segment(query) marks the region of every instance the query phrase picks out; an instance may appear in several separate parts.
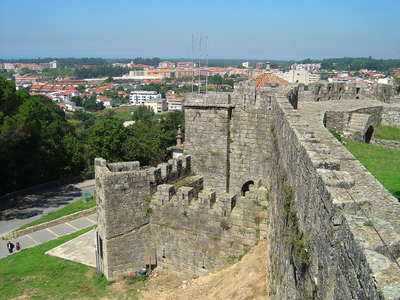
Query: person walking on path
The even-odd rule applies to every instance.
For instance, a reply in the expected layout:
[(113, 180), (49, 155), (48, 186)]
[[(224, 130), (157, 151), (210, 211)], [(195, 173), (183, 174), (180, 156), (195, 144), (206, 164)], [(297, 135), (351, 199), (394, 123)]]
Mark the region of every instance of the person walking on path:
[(13, 253), (14, 244), (9, 241), (8, 240), (7, 246), (9, 253)]
[(20, 243), (18, 242), (16, 242), (16, 249), (18, 252), (21, 248)]

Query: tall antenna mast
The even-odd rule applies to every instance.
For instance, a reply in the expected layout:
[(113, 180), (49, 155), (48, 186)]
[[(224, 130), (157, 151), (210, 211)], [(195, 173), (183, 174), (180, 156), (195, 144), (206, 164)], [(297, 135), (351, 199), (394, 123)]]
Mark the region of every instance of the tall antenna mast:
[(200, 33), (199, 48), (199, 73), (198, 71), (199, 75), (199, 80), (198, 89), (198, 93), (200, 93), (201, 77), (201, 72), (200, 68), (201, 64), (201, 51), (202, 37), (202, 33), (200, 29)]
[(193, 94), (194, 80), (194, 37), (192, 33), (192, 62), (191, 66), (192, 70), (192, 78), (191, 91)]
[(206, 95), (208, 91), (208, 35), (206, 38)]

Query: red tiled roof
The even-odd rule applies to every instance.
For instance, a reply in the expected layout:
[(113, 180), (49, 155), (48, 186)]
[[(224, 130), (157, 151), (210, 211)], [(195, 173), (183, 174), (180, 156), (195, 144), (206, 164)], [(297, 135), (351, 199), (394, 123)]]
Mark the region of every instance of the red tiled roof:
[(257, 89), (260, 90), (264, 83), (280, 83), (282, 90), (285, 86), (289, 82), (277, 76), (270, 73), (263, 73), (263, 74), (256, 76), (253, 77), (247, 80), (247, 81), (252, 82), (256, 82), (257, 84)]

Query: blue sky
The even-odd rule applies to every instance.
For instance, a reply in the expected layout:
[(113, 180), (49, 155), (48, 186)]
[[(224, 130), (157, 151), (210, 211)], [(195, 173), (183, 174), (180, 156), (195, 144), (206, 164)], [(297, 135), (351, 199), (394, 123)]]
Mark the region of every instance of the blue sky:
[(206, 41), (207, 35), (209, 40), (209, 58), (230, 58), (282, 60), (311, 58), (316, 59), (336, 57), (358, 57), (391, 58), (400, 59), (400, 0), (277, 0), (273, 1), (263, 0), (116, 0), (0, 0), (0, 58), (75, 57), (132, 58), (138, 57), (191, 58), (192, 33), (195, 39), (194, 56), (199, 57), (199, 35), (202, 30), (202, 57), (205, 57)]

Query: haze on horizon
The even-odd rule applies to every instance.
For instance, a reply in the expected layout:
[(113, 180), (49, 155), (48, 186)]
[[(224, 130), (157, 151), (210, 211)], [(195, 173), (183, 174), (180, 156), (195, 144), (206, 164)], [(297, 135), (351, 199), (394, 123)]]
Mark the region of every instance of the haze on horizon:
[(104, 0), (43, 0), (39, 1), (25, 0), (12, 1), (0, 0), (0, 58), (5, 59), (57, 57), (92, 57), (115, 58), (153, 57), (170, 58), (190, 58), (192, 51), (192, 35), (194, 35), (194, 58), (199, 56), (199, 35), (202, 30), (202, 47), (201, 56), (205, 59), (206, 43), (206, 36), (209, 40), (208, 54), (210, 59), (241, 59), (300, 60), (307, 58), (318, 59), (337, 57), (368, 57), (388, 59), (400, 59), (400, 19), (398, 15), (400, 8), (400, 0), (338, 0), (334, 1), (300, 0), (265, 1), (259, 0), (195, 0), (191, 1), (175, 0), (120, 0), (111, 2)]

